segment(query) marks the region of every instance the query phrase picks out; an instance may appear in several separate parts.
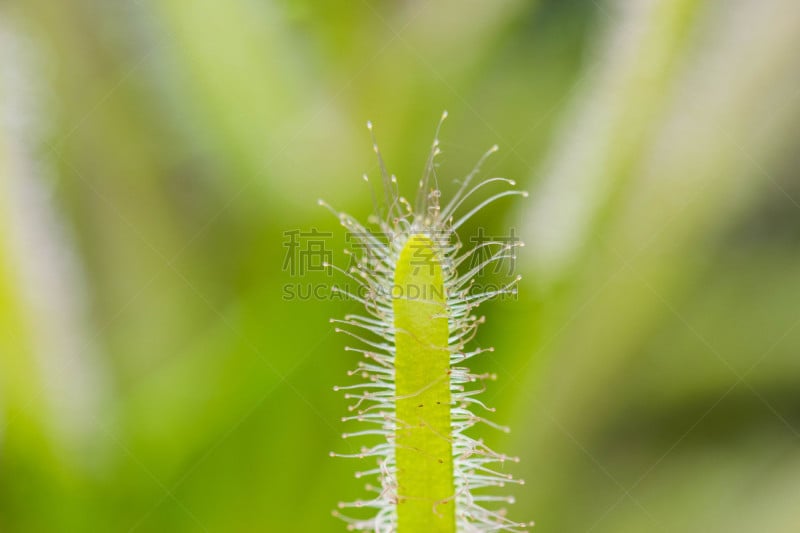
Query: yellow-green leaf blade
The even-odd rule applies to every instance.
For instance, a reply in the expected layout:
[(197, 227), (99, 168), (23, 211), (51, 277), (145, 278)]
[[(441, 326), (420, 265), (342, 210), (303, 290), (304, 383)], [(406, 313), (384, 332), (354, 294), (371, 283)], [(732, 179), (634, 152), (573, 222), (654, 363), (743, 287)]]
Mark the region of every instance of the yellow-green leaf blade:
[(426, 236), (417, 234), (410, 237), (401, 252), (395, 271), (393, 294), (394, 323), (396, 334), (395, 375), (397, 402), (396, 460), (397, 466), (398, 498), (397, 508), (399, 533), (455, 533), (455, 513), (450, 408), (450, 377), (447, 312), (441, 263), (434, 242)]

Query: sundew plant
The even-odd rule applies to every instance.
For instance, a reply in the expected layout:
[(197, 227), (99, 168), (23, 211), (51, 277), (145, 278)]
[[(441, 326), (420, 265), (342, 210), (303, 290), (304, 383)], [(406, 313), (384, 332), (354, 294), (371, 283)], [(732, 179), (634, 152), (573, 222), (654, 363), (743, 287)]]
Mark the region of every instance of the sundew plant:
[[(342, 518), (350, 530), (409, 533), (520, 531), (531, 524), (511, 521), (502, 506), (514, 499), (492, 490), (510, 483), (523, 483), (503, 471), (505, 462), (518, 462), (518, 458), (494, 452), (484, 442), (469, 435), (471, 427), (483, 423), (508, 432), (484, 416), (493, 411), (479, 400), (483, 381), (495, 375), (473, 373), (464, 365), (472, 358), (494, 349), (472, 346), (478, 327), (486, 320), (475, 311), (483, 302), (502, 295), (515, 294), (519, 277), (491, 290), (480, 289), (475, 277), (488, 267), (513, 258), (518, 241), (484, 241), (466, 250), (458, 236), (458, 229), (487, 205), (507, 197), (527, 194), (513, 189), (514, 180), (497, 177), (476, 180), (483, 162), (498, 149), (494, 146), (484, 154), (450, 200), (443, 204), (437, 182), (435, 159), (440, 152), (438, 134), (446, 113), (442, 115), (413, 205), (399, 193), (397, 179), (387, 171), (373, 134), (373, 145), (381, 171), (381, 192), (372, 187), (374, 212), (366, 225), (329, 207), (353, 238), (353, 266), (346, 270), (339, 269), (356, 288), (333, 287), (363, 305), (364, 313), (331, 320), (357, 343), (345, 349), (364, 356), (350, 375), (360, 378), (358, 382), (338, 387), (352, 403), (343, 421), (360, 427), (342, 436), (347, 439), (360, 437), (368, 441), (355, 453), (330, 453), (334, 456), (371, 460), (369, 467), (356, 473), (356, 477), (377, 480), (366, 485), (368, 497), (340, 504), (334, 514)], [(500, 184), (504, 190), (489, 195), (484, 192)]]

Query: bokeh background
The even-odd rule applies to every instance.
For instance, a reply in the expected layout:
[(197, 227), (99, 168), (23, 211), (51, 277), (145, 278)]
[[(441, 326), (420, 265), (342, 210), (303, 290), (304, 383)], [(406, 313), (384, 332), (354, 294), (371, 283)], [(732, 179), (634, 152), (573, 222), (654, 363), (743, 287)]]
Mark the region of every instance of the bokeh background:
[(351, 445), (340, 439), (347, 402), (331, 389), (357, 361), (327, 320), (358, 308), (324, 296), (286, 298), (286, 285), (332, 283), (324, 272), (298, 272), (287, 267), (287, 231), (331, 232), (325, 244), (339, 262), (346, 242), (336, 220), (316, 203), (319, 197), (362, 218), (371, 211), (370, 192), (359, 175), (378, 172), (365, 122), (372, 119), (388, 166), (410, 193), (422, 170), (438, 117), (447, 108), (438, 176), (446, 195), (489, 145), (501, 145), (483, 174), (511, 177), (532, 193), (529, 199), (499, 202), (466, 230), (500, 234), (513, 228), (527, 243), (515, 267), (524, 276), (518, 300), (488, 303), (478, 343), (497, 347), (476, 365), (499, 374), (483, 396), (513, 433), (482, 432), (491, 445), (523, 458), (511, 470), (528, 482), (513, 490), (512, 518), (537, 521), (538, 532), (796, 532), (800, 526), (800, 180), (800, 4), (791, 0), (448, 0), (442, 1), (204, 0), (7, 0), (0, 3), (0, 526), (3, 532), (143, 531), (343, 531), (330, 509), (362, 494), (354, 463), (327, 455)]

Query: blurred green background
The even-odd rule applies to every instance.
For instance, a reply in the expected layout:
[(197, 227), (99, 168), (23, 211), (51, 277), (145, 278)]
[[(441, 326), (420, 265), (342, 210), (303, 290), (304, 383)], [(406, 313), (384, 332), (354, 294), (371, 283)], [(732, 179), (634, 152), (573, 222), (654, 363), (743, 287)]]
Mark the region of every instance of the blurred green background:
[(540, 532), (800, 531), (800, 180), (800, 4), (791, 0), (478, 1), (170, 0), (6, 0), (0, 11), (0, 532), (142, 531), (342, 531), (345, 526), (330, 514), (336, 503), (362, 495), (355, 462), (327, 456), (352, 444), (340, 439), (347, 402), (333, 390), (357, 360), (327, 321), (359, 306), (326, 298), (285, 298), (286, 284), (331, 282), (319, 271), (301, 277), (285, 269), (286, 231), (332, 231), (328, 245), (339, 263), (345, 236), (333, 217), (315, 204), (318, 197), (363, 219), (370, 211), (370, 194), (359, 174), (378, 175), (365, 122), (372, 119), (389, 167), (409, 193), (420, 175), (439, 115), (446, 108), (439, 174), (446, 195), (489, 145), (501, 145), (484, 174), (512, 177), (532, 193), (528, 200), (500, 202), (475, 222), (495, 235), (513, 228), (528, 243), (516, 266), (524, 278), (518, 301), (489, 302), (478, 343), (498, 348), (475, 364), (500, 375), (483, 396), (513, 433), (484, 432), (491, 445), (523, 458), (513, 471), (528, 483), (513, 490), (512, 518), (536, 521)]

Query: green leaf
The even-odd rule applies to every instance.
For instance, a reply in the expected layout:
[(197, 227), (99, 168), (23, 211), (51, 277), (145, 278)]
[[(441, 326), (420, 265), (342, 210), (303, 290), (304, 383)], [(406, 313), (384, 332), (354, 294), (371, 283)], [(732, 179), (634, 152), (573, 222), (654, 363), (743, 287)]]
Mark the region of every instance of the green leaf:
[(450, 408), (450, 360), (448, 319), (441, 264), (434, 242), (426, 236), (417, 234), (410, 237), (402, 250), (396, 267), (393, 290), (394, 325), (396, 332), (396, 415), (397, 419), (396, 452), (398, 491), (398, 533), (443, 533), (455, 531), (454, 492)]

